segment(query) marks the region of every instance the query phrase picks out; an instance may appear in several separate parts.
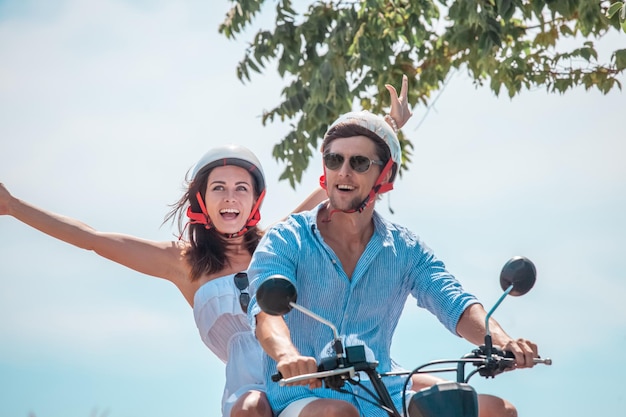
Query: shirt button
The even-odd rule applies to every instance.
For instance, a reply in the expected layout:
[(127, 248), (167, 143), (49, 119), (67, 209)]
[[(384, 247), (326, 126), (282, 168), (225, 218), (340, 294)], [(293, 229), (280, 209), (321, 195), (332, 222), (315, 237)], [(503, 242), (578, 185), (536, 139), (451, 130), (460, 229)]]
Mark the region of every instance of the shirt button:
[(333, 259), (332, 262), (334, 264), (336, 264), (336, 260)]

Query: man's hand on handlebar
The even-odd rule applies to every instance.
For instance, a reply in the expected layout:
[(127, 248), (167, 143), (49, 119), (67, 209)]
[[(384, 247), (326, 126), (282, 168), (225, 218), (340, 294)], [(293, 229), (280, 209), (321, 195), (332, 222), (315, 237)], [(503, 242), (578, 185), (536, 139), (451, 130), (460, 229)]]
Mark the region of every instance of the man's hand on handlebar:
[[(277, 362), (277, 369), (283, 379), (305, 374), (313, 373), (317, 372), (317, 361), (312, 357), (302, 356), (292, 342), (290, 336), (289, 330), (282, 316), (275, 316), (262, 312), (256, 315), (257, 322), (256, 331), (256, 336), (264, 350)], [(310, 388), (318, 388), (322, 386), (322, 381), (314, 378), (291, 383), (288, 385), (309, 385)]]
[(511, 340), (502, 347), (503, 350), (512, 352), (515, 357), (515, 368), (532, 368), (536, 363), (535, 358), (539, 358), (538, 349), (536, 344), (528, 340), (520, 338), (516, 340)]
[[(286, 356), (281, 358), (277, 363), (277, 369), (282, 375), (283, 379), (305, 374), (314, 373), (318, 371), (317, 363), (315, 359), (316, 358), (297, 355), (298, 356)], [(322, 381), (316, 378), (292, 383), (287, 385), (307, 385), (312, 389), (322, 387)]]

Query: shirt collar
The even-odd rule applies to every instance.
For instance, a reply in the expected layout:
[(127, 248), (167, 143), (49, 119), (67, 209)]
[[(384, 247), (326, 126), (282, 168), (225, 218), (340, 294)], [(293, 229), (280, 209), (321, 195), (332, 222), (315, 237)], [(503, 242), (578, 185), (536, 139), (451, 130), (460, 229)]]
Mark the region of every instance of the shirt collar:
[[(392, 223), (391, 223), (380, 215), (375, 209), (373, 213), (374, 231), (374, 235), (378, 235), (383, 241), (384, 244), (392, 239), (391, 230), (395, 228)], [(305, 215), (305, 221), (308, 229), (312, 231), (319, 230), (317, 223), (318, 214), (321, 209), (326, 205), (327, 201), (325, 200), (312, 209), (304, 213)]]

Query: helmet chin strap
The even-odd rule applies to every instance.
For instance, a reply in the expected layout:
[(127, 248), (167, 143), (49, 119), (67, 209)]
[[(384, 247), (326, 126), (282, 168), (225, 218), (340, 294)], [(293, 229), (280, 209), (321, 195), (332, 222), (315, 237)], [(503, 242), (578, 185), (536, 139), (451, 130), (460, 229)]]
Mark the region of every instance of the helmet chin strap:
[[(383, 182), (387, 174), (391, 169), (393, 165), (392, 159), (389, 159), (387, 163), (379, 175), (374, 185), (367, 196), (356, 209), (344, 210), (334, 209), (330, 212), (328, 217), (324, 222), (330, 222), (333, 214), (337, 212), (343, 212), (348, 214), (357, 212), (361, 213), (371, 204), (375, 201), (376, 195), (385, 193), (393, 189), (393, 183), (390, 182), (384, 183)], [(324, 166), (324, 174), (320, 178), (320, 186), (327, 191), (326, 174), (326, 169)]]
[[(181, 234), (180, 238), (189, 224), (202, 224), (208, 230), (214, 227), (213, 223), (212, 223), (200, 192), (196, 192), (196, 197), (202, 213), (193, 212), (190, 205), (187, 209), (186, 215), (190, 219)], [(225, 237), (230, 238), (241, 236), (247, 232), (249, 228), (257, 225), (261, 218), (259, 208), (265, 196), (265, 190), (263, 190), (252, 209), (248, 218), (245, 224), (238, 232), (230, 234), (231, 233), (222, 233)]]

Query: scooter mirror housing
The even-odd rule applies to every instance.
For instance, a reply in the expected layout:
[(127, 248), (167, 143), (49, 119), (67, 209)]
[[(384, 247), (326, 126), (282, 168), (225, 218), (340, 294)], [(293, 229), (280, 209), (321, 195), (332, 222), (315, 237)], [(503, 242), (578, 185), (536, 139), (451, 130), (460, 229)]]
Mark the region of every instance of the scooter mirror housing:
[(534, 286), (536, 279), (536, 269), (533, 263), (525, 257), (521, 256), (515, 256), (508, 261), (504, 266), (500, 275), (500, 282), (501, 288), (505, 291), (513, 284), (513, 288), (508, 295), (519, 296), (526, 294)]
[(285, 276), (279, 275), (273, 275), (265, 280), (258, 288), (256, 294), (258, 304), (262, 311), (268, 314), (276, 316), (281, 316), (290, 312), (292, 308), (291, 303), (295, 303), (297, 299), (297, 292), (295, 286)]

